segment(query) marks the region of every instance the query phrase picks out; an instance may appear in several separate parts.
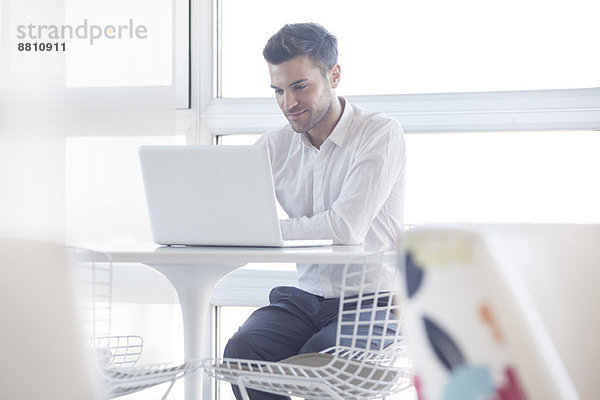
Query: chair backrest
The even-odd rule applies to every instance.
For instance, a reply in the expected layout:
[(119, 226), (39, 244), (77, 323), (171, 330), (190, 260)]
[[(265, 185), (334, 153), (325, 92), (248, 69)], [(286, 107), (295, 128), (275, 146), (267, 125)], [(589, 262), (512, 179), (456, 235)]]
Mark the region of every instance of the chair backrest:
[(111, 336), (112, 287), (113, 267), (113, 261), (109, 254), (81, 248), (69, 248), (74, 264), (74, 269), (77, 292), (77, 302), (79, 306), (84, 335), (95, 356), (97, 364), (101, 371), (107, 368), (131, 368), (136, 366), (141, 356), (143, 349), (143, 338), (137, 335), (117, 336)]
[(81, 248), (72, 247), (68, 249), (72, 259), (77, 299), (85, 338), (89, 341), (95, 341), (96, 338), (110, 336), (111, 332), (112, 288), (112, 260), (108, 254)]
[(352, 354), (352, 358), (371, 357), (377, 357), (385, 351), (391, 344), (403, 342), (403, 335), (400, 328), (401, 304), (401, 295), (403, 287), (403, 274), (401, 265), (398, 265), (397, 251), (384, 251), (361, 257), (345, 265), (344, 269), (338, 318), (338, 330), (336, 340), (336, 347), (340, 353)]
[(361, 362), (367, 366), (365, 370), (349, 368), (344, 372), (352, 370), (354, 375), (347, 378), (353, 380), (357, 386), (368, 387), (372, 383), (383, 394), (396, 392), (407, 387), (411, 380), (410, 361), (408, 357), (401, 323), (403, 284), (403, 258), (399, 256), (400, 252), (391, 250), (364, 256), (344, 266), (343, 282), (339, 310), (336, 346), (332, 353), (341, 359)]
[(23, 241), (0, 240), (0, 315), (2, 320), (0, 330), (1, 361), (0, 367), (1, 398), (30, 400), (49, 399), (82, 400), (96, 398), (92, 368), (81, 333), (75, 300), (68, 254), (64, 247)]
[(492, 252), (480, 229), (462, 227), (426, 227), (413, 229), (406, 234), (407, 257), (406, 268), (408, 300), (406, 318), (409, 343), (417, 374), (416, 386), (425, 398), (444, 398), (449, 400), (469, 398), (534, 399), (548, 399), (565, 400), (578, 399), (578, 395), (526, 288), (518, 274), (497, 256), (498, 247)]

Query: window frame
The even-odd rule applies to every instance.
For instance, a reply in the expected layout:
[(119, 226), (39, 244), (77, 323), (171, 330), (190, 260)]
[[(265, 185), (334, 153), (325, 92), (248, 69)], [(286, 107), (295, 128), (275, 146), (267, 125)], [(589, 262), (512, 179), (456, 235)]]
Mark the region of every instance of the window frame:
[[(405, 132), (410, 133), (426, 132), (433, 133), (500, 131), (559, 130), (600, 130), (600, 88), (558, 90), (499, 92), (393, 95), (347, 96), (349, 101), (366, 109), (384, 112), (400, 122)], [(285, 120), (274, 99), (263, 98), (239, 99), (214, 98), (203, 111), (202, 120), (210, 131), (220, 135), (251, 133), (260, 133), (284, 124)]]
[[(600, 130), (600, 88), (460, 93), (347, 96), (349, 101), (366, 109), (384, 112), (398, 120), (406, 133), (482, 132), (488, 131), (573, 130)], [(219, 42), (220, 0), (191, 0), (191, 28), (192, 36), (191, 47), (192, 81), (191, 87), (192, 109), (188, 112), (179, 112), (178, 117), (186, 127), (190, 144), (214, 144), (216, 136), (231, 134), (261, 133), (280, 126), (286, 122), (273, 98), (220, 98), (217, 91), (220, 77), (218, 55)]]
[(186, 110), (190, 108), (191, 102), (190, 70), (191, 65), (190, 60), (190, 29), (191, 21), (190, 16), (191, 0), (174, 0), (174, 19), (175, 23), (174, 36), (174, 53), (175, 57), (174, 70), (174, 81), (176, 92), (176, 103), (177, 109)]

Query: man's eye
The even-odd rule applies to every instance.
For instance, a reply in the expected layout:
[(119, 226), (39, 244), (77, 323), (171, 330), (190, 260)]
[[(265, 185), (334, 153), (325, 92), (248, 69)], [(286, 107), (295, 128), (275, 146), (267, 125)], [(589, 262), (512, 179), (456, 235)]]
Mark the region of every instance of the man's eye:
[(278, 95), (283, 94), (283, 90), (279, 89), (276, 89), (275, 91), (275, 95), (276, 94)]
[(298, 85), (300, 86), (296, 86), (295, 89), (298, 90), (302, 90), (306, 88), (308, 86), (306, 85)]

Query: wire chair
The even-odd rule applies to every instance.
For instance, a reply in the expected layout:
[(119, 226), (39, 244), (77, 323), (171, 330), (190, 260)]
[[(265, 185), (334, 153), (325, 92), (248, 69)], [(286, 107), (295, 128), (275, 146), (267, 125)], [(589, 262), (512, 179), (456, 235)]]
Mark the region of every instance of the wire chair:
[(112, 336), (96, 337), (91, 340), (91, 347), (96, 350), (96, 360), (99, 365), (104, 367), (109, 366), (112, 368), (131, 368), (136, 366), (141, 356), (143, 349), (143, 339), (141, 336), (129, 335), (127, 336)]
[(96, 363), (100, 385), (101, 394), (103, 398), (113, 398), (136, 392), (162, 383), (171, 382), (162, 399), (166, 399), (177, 379), (197, 370), (200, 365), (198, 361), (190, 360), (180, 364), (172, 363), (155, 364), (138, 366), (138, 362), (142, 354), (143, 348), (143, 338), (137, 335), (119, 336), (111, 336), (112, 260), (108, 254), (101, 253), (79, 248), (71, 248), (75, 270), (75, 277), (84, 332), (89, 341)]
[(366, 399), (383, 398), (412, 386), (412, 372), (401, 328), (401, 273), (400, 256), (393, 262), (383, 263), (387, 251), (364, 256), (344, 266), (337, 326), (336, 345), (318, 353), (302, 354), (277, 362), (235, 359), (208, 359), (203, 362), (203, 367), (210, 376), (238, 385), (244, 399), (248, 400), (247, 388), (283, 395), (314, 399)]

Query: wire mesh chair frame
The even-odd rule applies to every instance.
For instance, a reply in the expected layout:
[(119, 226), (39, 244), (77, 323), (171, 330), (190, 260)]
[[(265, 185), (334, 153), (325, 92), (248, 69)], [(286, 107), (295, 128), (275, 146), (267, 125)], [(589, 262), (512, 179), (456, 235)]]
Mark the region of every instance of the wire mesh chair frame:
[(109, 336), (111, 331), (111, 321), (113, 265), (112, 258), (107, 254), (96, 252), (81, 248), (70, 247), (66, 249), (71, 252), (74, 274), (75, 285), (77, 292), (81, 320), (84, 335), (90, 340), (103, 336)]
[(336, 340), (336, 345), (319, 353), (302, 354), (277, 362), (235, 359), (205, 359), (202, 366), (210, 376), (238, 385), (244, 399), (249, 400), (247, 389), (253, 389), (284, 395), (290, 395), (313, 399), (364, 399), (383, 398), (412, 386), (412, 372), (401, 328), (402, 269), (403, 259), (398, 255), (392, 263), (383, 258), (391, 252), (383, 251), (361, 257), (345, 265), (342, 279)]
[(128, 335), (126, 336), (106, 336), (96, 337), (91, 340), (91, 347), (96, 350), (96, 354), (98, 363), (111, 368), (132, 368), (136, 366), (141, 356), (143, 349), (143, 337), (135, 335)]
[(100, 395), (104, 398), (113, 398), (136, 392), (159, 384), (171, 382), (162, 398), (166, 399), (177, 379), (195, 371), (199, 368), (199, 361), (189, 360), (183, 363), (166, 363), (137, 366), (143, 350), (143, 338), (137, 335), (111, 336), (111, 322), (113, 262), (109, 254), (78, 248), (70, 247), (75, 269), (75, 281), (78, 292), (80, 311), (84, 335), (88, 338), (97, 367), (100, 384)]

